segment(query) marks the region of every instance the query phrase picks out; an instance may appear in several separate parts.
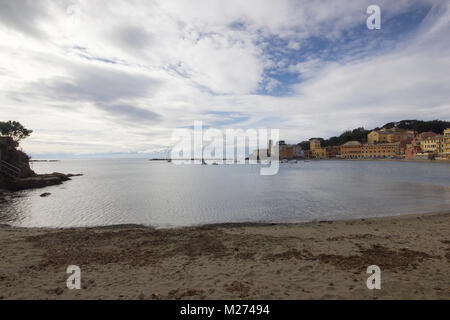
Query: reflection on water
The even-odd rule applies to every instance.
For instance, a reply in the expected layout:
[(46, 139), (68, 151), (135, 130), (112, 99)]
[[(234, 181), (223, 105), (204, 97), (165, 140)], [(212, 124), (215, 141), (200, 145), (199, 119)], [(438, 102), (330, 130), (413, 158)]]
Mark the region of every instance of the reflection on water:
[[(315, 161), (281, 165), (280, 172), (274, 176), (260, 176), (258, 165), (231, 165), (209, 166), (193, 165), (179, 166), (163, 162), (152, 162), (137, 159), (132, 160), (66, 160), (54, 163), (34, 163), (34, 170), (40, 173), (53, 172), (77, 173), (81, 172), (85, 174), (61, 185), (43, 189), (23, 191), (0, 203), (0, 222), (19, 226), (58, 227), (91, 226), (121, 224), (141, 224), (159, 227), (168, 227), (231, 222), (300, 222), (304, 221), (369, 217), (448, 210), (450, 206), (450, 163), (422, 163), (387, 161)], [(50, 197), (40, 198), (42, 192), (53, 193)]]

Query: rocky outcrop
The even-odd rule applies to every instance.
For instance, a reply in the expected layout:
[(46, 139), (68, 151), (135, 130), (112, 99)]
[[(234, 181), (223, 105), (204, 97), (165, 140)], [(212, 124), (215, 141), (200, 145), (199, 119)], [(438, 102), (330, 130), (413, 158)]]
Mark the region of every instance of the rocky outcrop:
[(60, 184), (71, 179), (71, 177), (80, 175), (56, 173), (56, 172), (49, 174), (38, 175), (31, 169), (29, 164), (30, 160), (29, 156), (22, 151), (17, 149), (18, 143), (9, 137), (0, 137), (0, 160), (4, 161), (18, 169), (13, 176), (6, 168), (0, 168), (0, 189), (5, 189), (15, 191), (27, 189), (40, 188)]
[(10, 190), (16, 191), (21, 190), (28, 189), (41, 188), (49, 186), (61, 184), (66, 181), (71, 180), (71, 177), (77, 176), (81, 176), (81, 174), (73, 175), (75, 174), (64, 174), (54, 172), (56, 173), (49, 174), (37, 175), (30, 177), (17, 179), (10, 181), (8, 188)]
[(8, 163), (12, 165), (20, 170), (19, 175), (20, 178), (25, 178), (29, 177), (36, 176), (36, 174), (30, 167), (29, 161), (30, 159), (28, 155), (22, 151), (17, 149), (19, 145), (18, 143), (14, 141), (11, 137), (6, 136), (0, 136), (0, 160), (6, 161)]

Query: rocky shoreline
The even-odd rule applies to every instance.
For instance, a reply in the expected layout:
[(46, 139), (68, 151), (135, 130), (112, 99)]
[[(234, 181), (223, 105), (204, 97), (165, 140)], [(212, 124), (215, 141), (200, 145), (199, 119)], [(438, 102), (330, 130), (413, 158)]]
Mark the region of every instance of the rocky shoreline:
[(5, 189), (12, 191), (18, 191), (28, 189), (44, 188), (45, 187), (62, 184), (64, 182), (69, 180), (73, 177), (82, 176), (82, 174), (66, 174), (60, 173), (54, 172), (56, 173), (38, 175), (25, 178), (21, 178), (14, 180), (9, 181)]
[(81, 174), (65, 174), (56, 172), (48, 174), (37, 174), (30, 168), (30, 157), (22, 151), (18, 149), (19, 144), (10, 137), (6, 136), (7, 137), (0, 137), (0, 195), (12, 191), (18, 191), (28, 189), (42, 188), (61, 184), (66, 181), (71, 180), (72, 177), (83, 175)]

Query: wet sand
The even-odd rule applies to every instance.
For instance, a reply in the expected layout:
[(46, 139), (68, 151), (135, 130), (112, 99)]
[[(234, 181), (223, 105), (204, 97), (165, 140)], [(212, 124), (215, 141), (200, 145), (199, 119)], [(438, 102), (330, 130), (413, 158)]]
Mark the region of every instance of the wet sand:
[[(259, 225), (251, 224), (223, 225), (161, 230), (139, 226), (121, 226), (94, 228), (56, 229), (27, 229), (0, 225), (0, 299), (450, 299), (450, 212), (430, 215), (411, 216), (345, 221), (292, 224)], [(81, 290), (69, 290), (66, 286), (68, 264), (81, 267)], [(381, 269), (381, 290), (368, 290), (366, 268), (371, 265), (378, 265)]]

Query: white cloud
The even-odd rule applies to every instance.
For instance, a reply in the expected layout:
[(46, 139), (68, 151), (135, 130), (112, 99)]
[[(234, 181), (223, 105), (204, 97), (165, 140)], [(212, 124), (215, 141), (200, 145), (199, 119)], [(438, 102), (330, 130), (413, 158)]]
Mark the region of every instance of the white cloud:
[[(362, 39), (356, 39), (345, 47), (348, 56), (333, 62), (324, 60), (317, 54), (293, 61), (288, 52), (308, 50), (307, 39), (313, 37), (333, 40), (338, 45), (343, 33), (358, 27), (365, 28), (366, 10), (371, 1), (325, 2), (295, 1), (137, 1), (41, 1), (39, 6), (32, 1), (16, 1), (0, 0), (0, 94), (0, 119), (16, 119), (35, 131), (24, 143), (25, 150), (34, 153), (78, 153), (137, 152), (160, 150), (169, 144), (173, 128), (191, 126), (194, 120), (217, 120), (217, 114), (211, 118), (211, 112), (224, 112), (239, 116), (238, 127), (269, 126), (281, 129), (282, 136), (294, 142), (312, 136), (325, 136), (362, 125), (369, 127), (404, 118), (449, 119), (450, 84), (448, 72), (450, 65), (449, 20), (448, 3), (431, 1), (434, 7), (420, 26), (387, 50), (379, 50), (369, 40), (369, 54), (360, 55)], [(379, 1), (383, 19), (389, 19), (425, 2), (406, 1)], [(290, 72), (301, 77), (288, 96), (274, 96), (257, 94), (262, 87), (270, 94), (287, 85), (276, 75), (281, 72)], [(277, 48), (271, 39), (283, 39), (285, 46)]]

